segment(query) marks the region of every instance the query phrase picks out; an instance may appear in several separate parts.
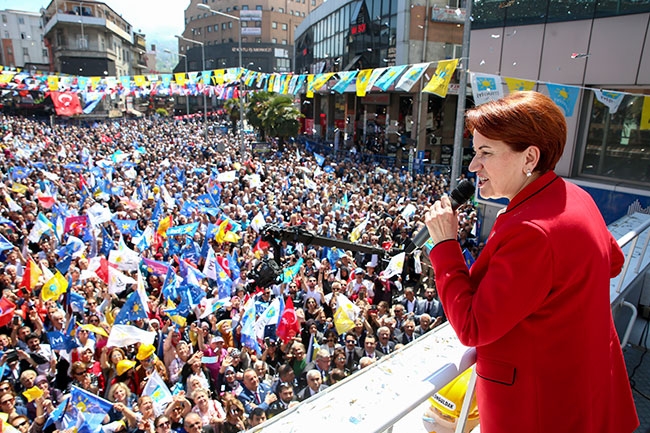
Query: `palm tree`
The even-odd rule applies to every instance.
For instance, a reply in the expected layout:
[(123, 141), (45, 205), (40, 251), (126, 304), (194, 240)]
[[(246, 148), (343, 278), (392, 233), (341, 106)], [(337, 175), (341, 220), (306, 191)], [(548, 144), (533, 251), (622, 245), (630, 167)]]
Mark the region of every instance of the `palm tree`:
[(246, 117), (250, 125), (257, 130), (260, 136), (265, 139), (267, 135), (278, 138), (281, 151), (287, 138), (298, 134), (300, 126), (299, 119), (302, 115), (298, 109), (294, 106), (292, 98), (287, 95), (280, 95), (264, 91), (252, 94), (247, 105)]

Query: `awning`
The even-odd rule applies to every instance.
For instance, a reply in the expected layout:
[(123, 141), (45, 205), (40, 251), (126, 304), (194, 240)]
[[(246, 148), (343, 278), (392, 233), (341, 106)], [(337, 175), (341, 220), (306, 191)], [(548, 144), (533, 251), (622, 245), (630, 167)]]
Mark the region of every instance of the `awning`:
[(356, 55), (351, 61), (343, 70), (343, 71), (347, 71), (351, 70), (354, 65), (359, 61), (362, 56), (363, 55)]

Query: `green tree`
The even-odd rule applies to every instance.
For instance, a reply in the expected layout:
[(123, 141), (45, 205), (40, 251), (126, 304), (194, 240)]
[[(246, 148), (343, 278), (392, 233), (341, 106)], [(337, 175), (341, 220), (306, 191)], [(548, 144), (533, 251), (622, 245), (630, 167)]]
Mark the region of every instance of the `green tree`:
[(238, 126), (237, 125), (240, 118), (240, 105), (239, 98), (232, 98), (224, 101), (224, 111), (229, 115), (232, 125), (232, 129), (233, 135), (237, 135)]
[(292, 98), (287, 95), (279, 95), (274, 93), (264, 92), (258, 92), (251, 95), (246, 111), (247, 121), (258, 131), (260, 136), (265, 138), (269, 136), (278, 138), (281, 150), (287, 138), (298, 134), (300, 126), (299, 118), (303, 116), (298, 109), (294, 106)]
[(271, 92), (264, 91), (254, 92), (250, 94), (245, 111), (246, 120), (258, 133), (262, 139), (266, 139), (266, 130), (264, 123), (265, 114), (269, 104), (270, 99), (274, 96)]

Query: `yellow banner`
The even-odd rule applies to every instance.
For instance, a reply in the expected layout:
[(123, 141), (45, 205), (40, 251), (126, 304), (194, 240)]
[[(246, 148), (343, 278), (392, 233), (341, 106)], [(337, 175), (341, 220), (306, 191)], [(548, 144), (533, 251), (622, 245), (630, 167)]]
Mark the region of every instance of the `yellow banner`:
[(313, 79), (314, 81), (314, 75), (312, 74), (308, 74), (310, 75), (307, 75), (306, 97), (307, 98), (313, 98), (314, 96), (312, 85)]
[(449, 83), (457, 66), (459, 59), (450, 59), (452, 60), (439, 61), (437, 67), (435, 74), (423, 90), (423, 92), (432, 93), (444, 98), (447, 93)]
[(98, 76), (92, 76), (94, 77), (90, 77), (91, 87), (92, 91), (96, 90), (97, 87), (101, 81), (102, 78)]
[(186, 80), (186, 78), (185, 73), (174, 73), (175, 81), (178, 85), (182, 86), (185, 84)]
[(510, 94), (519, 91), (528, 91), (533, 89), (536, 83), (533, 81), (523, 79), (507, 77), (502, 77), (506, 83), (508, 87)]
[(359, 97), (366, 97), (366, 89), (367, 83), (369, 78), (372, 73), (373, 69), (365, 69), (358, 72), (356, 79), (356, 95)]
[(59, 76), (48, 76), (47, 79), (48, 87), (50, 91), (58, 91)]
[(641, 130), (650, 130), (650, 96), (645, 96), (643, 103), (641, 117), (641, 122), (639, 128)]
[(141, 87), (145, 86), (146, 84), (146, 79), (144, 75), (137, 75), (133, 77), (136, 86)]
[(213, 70), (213, 74), (211, 78), (212, 81), (214, 85), (220, 85), (224, 83), (225, 70), (223, 69), (216, 69), (218, 70)]

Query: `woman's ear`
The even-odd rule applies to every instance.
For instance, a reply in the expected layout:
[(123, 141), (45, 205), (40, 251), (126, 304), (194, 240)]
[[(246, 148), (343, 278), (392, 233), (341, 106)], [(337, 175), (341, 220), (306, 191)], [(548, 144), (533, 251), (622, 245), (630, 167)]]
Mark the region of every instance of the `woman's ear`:
[(536, 146), (530, 146), (524, 151), (525, 155), (525, 166), (526, 170), (530, 170), (532, 172), (536, 168), (540, 158), (540, 149)]

